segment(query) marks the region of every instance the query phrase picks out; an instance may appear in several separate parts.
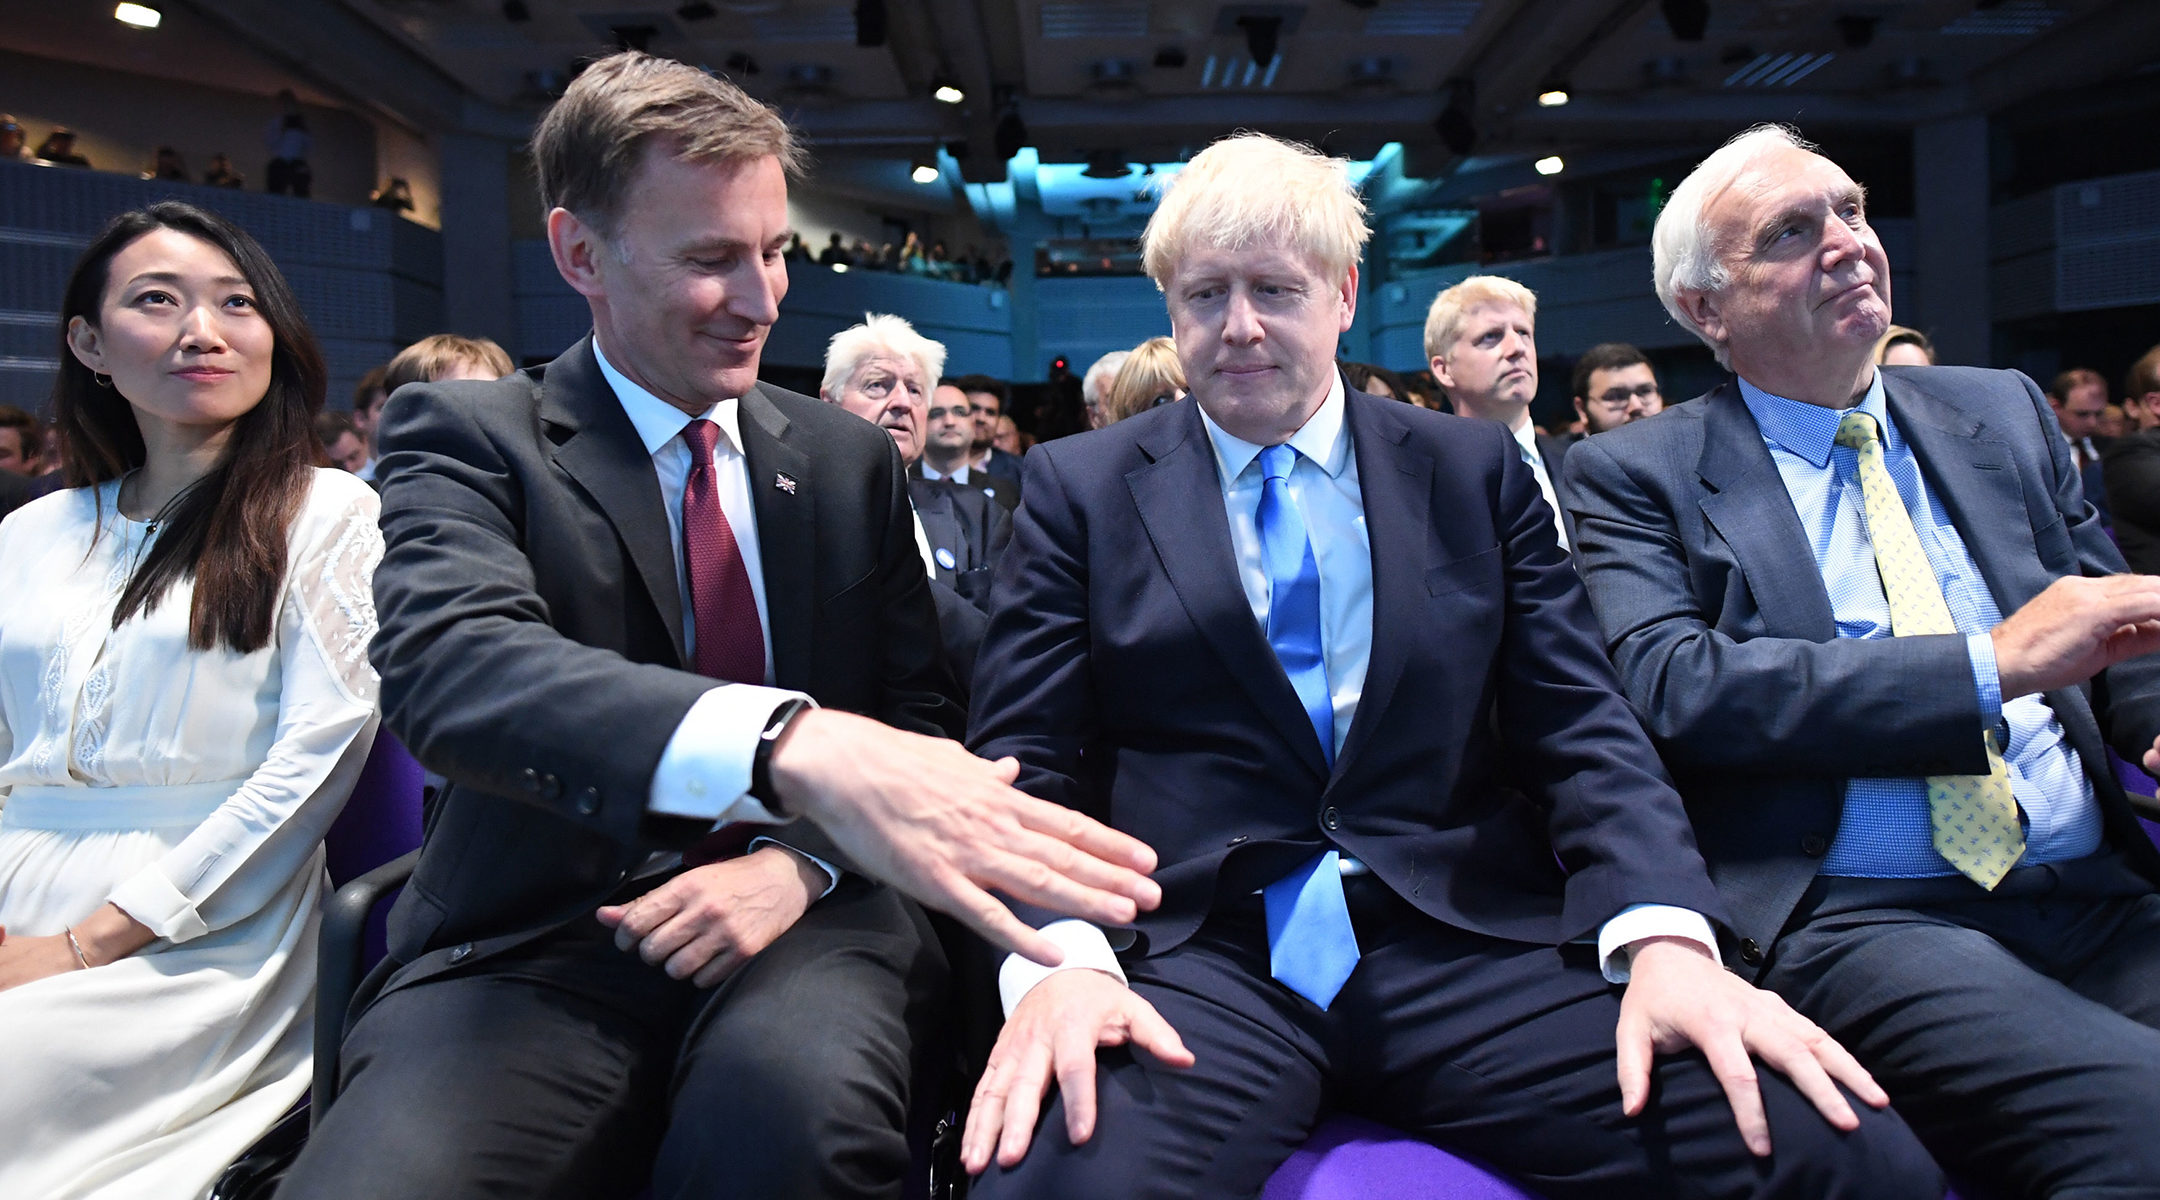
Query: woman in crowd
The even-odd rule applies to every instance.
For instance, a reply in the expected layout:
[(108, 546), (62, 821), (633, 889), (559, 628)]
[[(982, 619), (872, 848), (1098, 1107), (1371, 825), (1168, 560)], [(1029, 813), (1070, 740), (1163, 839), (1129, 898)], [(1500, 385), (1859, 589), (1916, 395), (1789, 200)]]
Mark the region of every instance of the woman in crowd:
[(326, 369), (291, 291), (259, 244), (220, 217), (183, 204), (163, 203), (118, 217), (85, 251), (63, 296), (64, 350), (54, 400), (69, 487), (28, 504), (0, 523), (0, 1032), (0, 1197), (196, 1197), (307, 1088), (318, 902), (324, 887), (322, 839), (358, 775), (376, 730), (371, 574), (381, 552), (375, 494), (347, 473), (322, 469), (309, 417), (322, 405)]
[(1186, 385), (1174, 342), (1169, 337), (1156, 337), (1139, 344), (1119, 367), (1109, 386), (1103, 406), (1106, 425), (1134, 416), (1151, 408), (1174, 402), (1187, 396)]
[(1924, 333), (1916, 329), (1894, 324), (1887, 329), (1876, 347), (1875, 360), (1878, 365), (1936, 365), (1936, 353), (1931, 341)]

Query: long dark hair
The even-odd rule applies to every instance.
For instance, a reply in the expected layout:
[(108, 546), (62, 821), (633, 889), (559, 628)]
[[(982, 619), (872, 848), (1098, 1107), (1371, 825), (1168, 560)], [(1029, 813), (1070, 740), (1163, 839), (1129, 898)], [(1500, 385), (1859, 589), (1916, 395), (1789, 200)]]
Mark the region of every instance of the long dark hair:
[(145, 462), (145, 446), (130, 403), (109, 385), (102, 386), (67, 346), (67, 328), (75, 316), (97, 326), (114, 256), (150, 231), (169, 228), (217, 247), (232, 259), (255, 292), (255, 305), (275, 335), (271, 379), (265, 397), (235, 422), (222, 457), (213, 469), (174, 499), (163, 519), (162, 532), (130, 578), (113, 613), (113, 626), (153, 609), (174, 584), (191, 576), (195, 582), (189, 626), (189, 647), (206, 652), (221, 644), (238, 653), (252, 653), (270, 643), (285, 575), (287, 532), (306, 494), (319, 451), (310, 421), (323, 404), (326, 386), (325, 364), (295, 297), (271, 258), (251, 236), (217, 214), (178, 202), (161, 202), (116, 217), (82, 254), (67, 285), (61, 316), (61, 370), (52, 395), (67, 484), (87, 487), (119, 477)]

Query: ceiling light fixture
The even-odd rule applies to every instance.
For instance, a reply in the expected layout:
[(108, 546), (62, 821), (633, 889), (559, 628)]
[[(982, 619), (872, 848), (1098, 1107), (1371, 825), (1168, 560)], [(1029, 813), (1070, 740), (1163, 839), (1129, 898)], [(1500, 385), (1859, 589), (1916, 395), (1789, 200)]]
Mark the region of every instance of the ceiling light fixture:
[(1554, 86), (1541, 91), (1536, 98), (1539, 106), (1549, 108), (1565, 106), (1570, 102), (1571, 98), (1570, 92), (1564, 87)]
[(160, 24), (163, 16), (158, 9), (139, 3), (119, 3), (114, 10), (114, 18), (123, 24), (142, 29), (156, 29)]
[(1541, 158), (1534, 163), (1534, 168), (1540, 175), (1549, 176), (1557, 175), (1563, 171), (1565, 165), (1563, 159), (1559, 156), (1555, 155)]
[(911, 175), (913, 182), (920, 185), (927, 185), (937, 182), (941, 176), (939, 169), (934, 165), (925, 161), (919, 161), (914, 165)]
[(937, 101), (950, 105), (960, 105), (966, 98), (964, 90), (948, 76), (940, 75), (932, 79), (932, 95)]

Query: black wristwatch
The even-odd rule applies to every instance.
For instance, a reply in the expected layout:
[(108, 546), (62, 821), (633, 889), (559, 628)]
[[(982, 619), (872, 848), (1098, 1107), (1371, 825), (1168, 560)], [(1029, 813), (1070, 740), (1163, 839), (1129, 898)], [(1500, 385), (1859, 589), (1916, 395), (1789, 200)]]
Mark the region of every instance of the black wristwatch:
[(776, 707), (766, 723), (754, 752), (748, 793), (756, 799), (775, 817), (786, 819), (793, 817), (778, 796), (771, 774), (771, 758), (774, 746), (792, 721), (802, 712), (813, 706), (803, 698), (791, 698)]

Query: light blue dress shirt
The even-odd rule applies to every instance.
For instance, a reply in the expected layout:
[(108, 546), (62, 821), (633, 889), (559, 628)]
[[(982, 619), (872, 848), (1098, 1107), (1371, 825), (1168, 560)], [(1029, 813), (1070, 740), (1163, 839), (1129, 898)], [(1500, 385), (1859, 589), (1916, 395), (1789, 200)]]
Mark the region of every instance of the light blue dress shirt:
[[(1998, 728), (2013, 790), (2026, 826), (2027, 845), (2021, 866), (2092, 855), (2100, 847), (2101, 819), (2090, 781), (2053, 712), (2039, 694), (2003, 701), (1990, 632), (2003, 616), (1948, 513), (1925, 483), (1919, 464), (1890, 416), (1880, 372), (1857, 407), (1877, 419), (1883, 434), (1883, 456), (1940, 585), (1954, 624), (1966, 637), (1983, 730)], [(1839, 638), (1892, 637), (1889, 605), (1878, 573), (1857, 472), (1857, 451), (1834, 443), (1844, 412), (1772, 395), (1741, 379), (1740, 388), (1797, 512), (1830, 599)], [(1841, 826), (1820, 870), (1825, 875), (1889, 878), (1934, 877), (1958, 873), (1933, 847), (1925, 777), (1849, 779)]]

